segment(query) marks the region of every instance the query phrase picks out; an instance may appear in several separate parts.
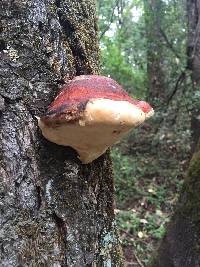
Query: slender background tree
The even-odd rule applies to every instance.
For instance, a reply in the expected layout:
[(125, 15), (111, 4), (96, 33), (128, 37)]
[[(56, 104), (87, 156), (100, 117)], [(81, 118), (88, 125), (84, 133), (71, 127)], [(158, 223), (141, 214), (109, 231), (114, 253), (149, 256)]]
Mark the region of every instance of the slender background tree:
[(156, 107), (160, 102), (164, 102), (166, 99), (165, 79), (164, 66), (164, 55), (163, 50), (166, 49), (163, 44), (163, 37), (161, 33), (161, 28), (163, 24), (164, 14), (163, 2), (159, 0), (153, 0), (149, 1), (144, 1), (145, 14), (145, 18), (147, 45), (147, 64), (148, 86), (148, 90), (149, 98)]
[(199, 37), (200, 31), (200, 1), (196, 0), (197, 1), (190, 1), (188, 0), (187, 3), (188, 25), (188, 44), (187, 48), (188, 64), (188, 68), (191, 72), (192, 90), (193, 93), (192, 102), (194, 102), (191, 109), (192, 116), (191, 117), (191, 122), (192, 144), (192, 151), (193, 153), (197, 145), (200, 134), (200, 120), (199, 116), (200, 108), (200, 100), (199, 102), (200, 96), (199, 92), (200, 84), (200, 35)]

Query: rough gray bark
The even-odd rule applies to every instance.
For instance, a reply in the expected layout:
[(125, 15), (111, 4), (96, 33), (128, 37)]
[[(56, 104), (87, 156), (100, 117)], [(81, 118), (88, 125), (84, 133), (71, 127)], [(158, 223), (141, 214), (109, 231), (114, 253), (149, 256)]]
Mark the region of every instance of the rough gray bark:
[(0, 92), (0, 225), (0, 267), (25, 266), (72, 266), (76, 267), (91, 266), (122, 266), (121, 253), (115, 225), (113, 207), (113, 177), (111, 161), (108, 152), (92, 163), (83, 166), (72, 149), (60, 146), (49, 142), (42, 137), (37, 125), (36, 115), (42, 115), (64, 81), (77, 75), (98, 73), (99, 67), (99, 54), (97, 42), (95, 7), (93, 0), (2, 0), (0, 6), (1, 26), (0, 51), (1, 55), (0, 70), (1, 83)]

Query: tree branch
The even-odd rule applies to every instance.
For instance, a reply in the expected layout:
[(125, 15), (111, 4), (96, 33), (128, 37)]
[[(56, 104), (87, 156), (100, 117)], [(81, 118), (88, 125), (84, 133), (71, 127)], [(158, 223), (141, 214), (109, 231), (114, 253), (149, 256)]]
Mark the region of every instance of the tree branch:
[(107, 25), (103, 31), (102, 31), (100, 35), (99, 40), (103, 39), (102, 38), (109, 29), (113, 21), (114, 13), (116, 7), (118, 6), (119, 0), (116, 0), (116, 1), (111, 14), (110, 19)]
[(180, 59), (180, 57), (177, 52), (175, 48), (174, 48), (172, 44), (169, 40), (167, 36), (164, 31), (163, 31), (161, 27), (159, 27), (159, 30), (168, 48), (173, 52), (176, 57)]
[(173, 91), (166, 102), (167, 107), (168, 105), (176, 93), (179, 87), (182, 83), (184, 80), (186, 76), (186, 75), (185, 71), (182, 71), (177, 80), (175, 84), (174, 90)]

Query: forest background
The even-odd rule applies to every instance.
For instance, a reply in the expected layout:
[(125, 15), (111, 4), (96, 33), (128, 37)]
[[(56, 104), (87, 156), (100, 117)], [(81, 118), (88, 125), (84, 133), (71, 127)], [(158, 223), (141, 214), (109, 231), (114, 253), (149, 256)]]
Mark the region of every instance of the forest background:
[[(200, 91), (198, 86), (194, 86), (195, 78), (191, 76), (192, 72), (191, 63), (191, 55), (194, 51), (190, 32), (191, 26), (189, 12), (192, 1), (176, 0), (97, 0), (98, 7), (99, 33), (102, 62), (102, 74), (109, 76), (117, 81), (134, 97), (147, 100), (154, 106), (156, 116), (132, 133), (112, 150), (115, 174), (116, 200), (116, 213), (118, 225), (120, 230), (123, 248), (127, 266), (148, 266), (152, 260), (152, 255), (166, 231), (166, 226), (171, 217), (181, 189), (185, 172), (199, 136), (199, 109)], [(193, 36), (198, 40), (199, 36), (196, 32)], [(198, 9), (198, 1), (193, 1), (197, 3), (196, 12)]]
[[(141, 1), (125, 0), (77, 0), (2, 0), (0, 11), (1, 22), (0, 55), (0, 76), (1, 80), (0, 97), (0, 266), (93, 266), (124, 267), (115, 219), (116, 216), (127, 267), (200, 267), (200, 145), (197, 146), (200, 132), (200, 0), (145, 0)], [(155, 116), (129, 135), (112, 149), (112, 156), (114, 164), (115, 178), (110, 157), (110, 150), (90, 164), (81, 164), (75, 151), (70, 148), (59, 146), (43, 138), (36, 117), (45, 115), (47, 108), (66, 81), (83, 74), (100, 74), (112, 77), (117, 81), (134, 97), (148, 101), (155, 108)], [(101, 71), (99, 67), (99, 41), (101, 50)], [(114, 204), (114, 183), (116, 199)], [(98, 7), (98, 19), (96, 13)]]

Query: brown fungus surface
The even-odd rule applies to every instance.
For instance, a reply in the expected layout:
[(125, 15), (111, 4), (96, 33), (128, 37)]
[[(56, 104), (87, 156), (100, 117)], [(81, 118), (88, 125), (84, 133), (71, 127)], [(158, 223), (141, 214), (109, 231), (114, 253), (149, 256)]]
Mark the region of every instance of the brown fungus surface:
[(104, 153), (108, 147), (115, 143), (131, 130), (141, 124), (147, 118), (153, 115), (153, 109), (147, 102), (132, 99), (123, 89), (120, 85), (110, 78), (96, 75), (83, 75), (75, 78), (67, 83), (49, 107), (46, 115), (39, 119), (39, 125), (45, 138), (59, 145), (70, 146), (78, 152), (80, 160), (84, 163), (89, 163)]

